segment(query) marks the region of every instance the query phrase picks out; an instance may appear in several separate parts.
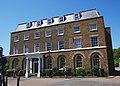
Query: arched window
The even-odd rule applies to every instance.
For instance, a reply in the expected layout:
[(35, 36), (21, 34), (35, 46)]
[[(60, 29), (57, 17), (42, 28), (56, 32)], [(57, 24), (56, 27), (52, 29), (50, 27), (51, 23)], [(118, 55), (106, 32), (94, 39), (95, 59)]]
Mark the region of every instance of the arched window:
[(76, 65), (75, 63), (77, 69), (77, 67), (82, 67), (82, 57), (79, 55), (78, 54), (75, 58), (75, 61)]
[(46, 61), (46, 69), (51, 69), (52, 67), (52, 61), (51, 57), (48, 57)]
[(22, 69), (25, 70), (26, 68), (26, 59), (27, 58), (23, 59), (22, 64)]
[(13, 69), (18, 69), (18, 59), (14, 59), (12, 63), (13, 63), (13, 67), (12, 65)]
[(62, 55), (60, 58), (59, 56), (59, 68), (61, 68), (65, 67), (65, 59)]
[(92, 58), (92, 67), (98, 66), (99, 68), (100, 64), (100, 59), (98, 55), (94, 55)]

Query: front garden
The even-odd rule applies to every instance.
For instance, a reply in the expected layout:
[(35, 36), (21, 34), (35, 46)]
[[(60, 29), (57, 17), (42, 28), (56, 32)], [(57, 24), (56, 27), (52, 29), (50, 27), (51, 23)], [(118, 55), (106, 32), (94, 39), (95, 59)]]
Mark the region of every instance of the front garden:
[[(51, 69), (47, 69), (43, 72), (41, 72), (41, 77), (51, 77), (49, 78), (56, 77), (101, 77), (106, 76), (103, 69), (98, 68), (100, 67), (95, 67), (90, 70), (86, 70), (82, 68), (77, 68), (74, 72), (72, 68), (68, 68), (68, 67), (62, 69), (64, 70), (59, 70), (59, 69), (55, 67), (56, 68)], [(6, 67), (5, 74), (7, 76), (13, 76), (14, 72), (14, 69), (7, 69)], [(21, 76), (25, 76), (25, 70), (21, 70)], [(17, 72), (16, 73), (17, 75)]]

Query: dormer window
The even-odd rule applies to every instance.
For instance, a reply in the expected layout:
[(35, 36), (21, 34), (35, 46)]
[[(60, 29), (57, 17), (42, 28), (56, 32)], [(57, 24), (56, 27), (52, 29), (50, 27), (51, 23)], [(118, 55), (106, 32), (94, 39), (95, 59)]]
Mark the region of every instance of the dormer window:
[(42, 21), (37, 21), (37, 27), (42, 25)]
[(52, 24), (53, 20), (52, 18), (50, 19), (48, 19), (47, 22), (48, 24)]
[(75, 21), (76, 20), (80, 19), (81, 16), (83, 16), (79, 13), (75, 13), (74, 16)]
[(32, 22), (30, 22), (26, 24), (26, 27), (29, 28), (32, 26)]
[(61, 17), (59, 17), (59, 22), (61, 22), (65, 21), (65, 17), (63, 16)]

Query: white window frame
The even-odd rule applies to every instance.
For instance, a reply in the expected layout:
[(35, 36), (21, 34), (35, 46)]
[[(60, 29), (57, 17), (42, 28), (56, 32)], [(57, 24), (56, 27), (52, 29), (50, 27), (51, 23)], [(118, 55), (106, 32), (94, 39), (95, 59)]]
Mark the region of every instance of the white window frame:
[[(52, 69), (52, 58), (50, 57), (49, 56), (46, 60), (46, 69)], [(49, 58), (51, 61), (51, 63), (49, 65), (48, 62)]]
[[(90, 27), (90, 31), (96, 31), (97, 29), (97, 24), (96, 23), (92, 23), (91, 22)], [(96, 28), (92, 29), (91, 28), (93, 28), (92, 24), (93, 26), (94, 24)]]
[[(24, 40), (29, 40), (29, 34), (24, 34)], [(26, 37), (27, 35), (27, 39)]]
[[(64, 30), (62, 29), (59, 29), (58, 31), (58, 35), (64, 35), (64, 34)], [(60, 30), (62, 30), (63, 32), (63, 33), (60, 33)]]
[[(66, 64), (66, 60), (65, 57), (59, 57), (59, 70), (63, 70), (63, 68), (64, 68)], [(61, 59), (64, 58), (64, 66), (62, 61), (62, 63), (61, 63)], [(63, 67), (61, 67), (61, 64), (62, 64)]]
[(26, 28), (28, 28), (32, 27), (32, 22), (30, 22), (26, 24)]
[[(14, 37), (14, 42), (18, 42), (19, 40), (19, 36), (17, 35), (15, 36)], [(16, 37), (17, 37), (17, 38), (16, 39)]]
[[(81, 68), (83, 68), (83, 57), (81, 55), (77, 55), (75, 58), (75, 65), (76, 69)], [(82, 65), (81, 67), (77, 67), (77, 57), (80, 56), (81, 58), (81, 64), (82, 62), (81, 66)]]
[[(16, 44), (14, 47), (14, 54), (18, 54), (19, 50), (18, 52), (18, 46)], [(16, 50), (17, 47), (17, 52)]]
[(92, 39), (93, 37), (97, 37), (97, 46), (99, 46), (99, 40), (98, 36), (91, 36), (91, 46), (93, 47), (97, 47), (92, 45), (93, 43), (92, 44)]
[[(79, 20), (80, 18), (80, 13), (78, 13), (74, 13), (74, 20)], [(75, 15), (77, 14), (78, 16), (78, 17), (77, 19)]]
[(49, 24), (47, 25), (52, 24), (52, 17), (51, 19), (47, 19), (47, 24)]
[(47, 45), (47, 43), (50, 43), (51, 47), (50, 45), (51, 49), (50, 50), (52, 49), (52, 43), (50, 42), (46, 42), (45, 46), (46, 44), (46, 51), (49, 51)]
[[(34, 46), (34, 52), (40, 52), (40, 47), (40, 43), (35, 43)], [(38, 51), (36, 51), (36, 44), (39, 44), (39, 46)]]
[[(74, 33), (80, 33), (80, 26), (75, 26), (74, 27)], [(75, 28), (78, 28), (79, 27), (79, 31), (75, 31)]]
[(64, 48), (62, 49), (65, 49), (65, 44), (64, 40), (60, 40), (59, 42), (58, 40), (58, 50), (61, 50), (59, 45), (60, 41), (63, 41), (64, 43)]
[[(30, 53), (29, 52), (29, 46), (28, 45), (24, 45), (24, 51), (23, 49), (24, 53)], [(26, 46), (28, 46), (28, 51), (26, 52)]]
[(37, 24), (37, 28), (38, 27), (42, 25), (42, 19), (41, 21), (37, 21), (36, 26)]
[[(65, 20), (64, 16), (63, 16), (59, 17), (59, 22), (64, 22)], [(61, 19), (62, 18), (62, 21)]]
[[(81, 42), (81, 38), (74, 38), (74, 48), (81, 48)], [(79, 39), (80, 41), (79, 45), (80, 47), (76, 47), (78, 44), (76, 46), (75, 41), (76, 40)]]
[[(45, 37), (51, 37), (51, 30), (47, 30), (49, 31), (45, 31)], [(50, 35), (47, 34), (47, 32), (50, 32)]]
[[(40, 38), (40, 34), (41, 33), (37, 32), (35, 33), (34, 34), (34, 39), (36, 39)], [(37, 34), (39, 34), (39, 36), (37, 38)]]

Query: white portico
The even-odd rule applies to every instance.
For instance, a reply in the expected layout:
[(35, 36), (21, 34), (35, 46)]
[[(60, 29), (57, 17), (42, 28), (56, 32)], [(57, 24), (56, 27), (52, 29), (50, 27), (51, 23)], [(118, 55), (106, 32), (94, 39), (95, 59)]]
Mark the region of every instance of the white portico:
[[(43, 55), (38, 53), (31, 54), (31, 53), (30, 54), (26, 54), (26, 73), (25, 73), (25, 77), (28, 78), (29, 74), (32, 74), (32, 73), (37, 73), (37, 77), (40, 77), (40, 72), (41, 70), (40, 69), (41, 69), (41, 66), (43, 68)], [(36, 61), (32, 61), (32, 59), (38, 59)], [(30, 61), (30, 66), (29, 66), (29, 61)], [(30, 72), (28, 72), (29, 70), (30, 69)], [(36, 71), (37, 68), (37, 71)], [(29, 67), (30, 67), (30, 68)]]

